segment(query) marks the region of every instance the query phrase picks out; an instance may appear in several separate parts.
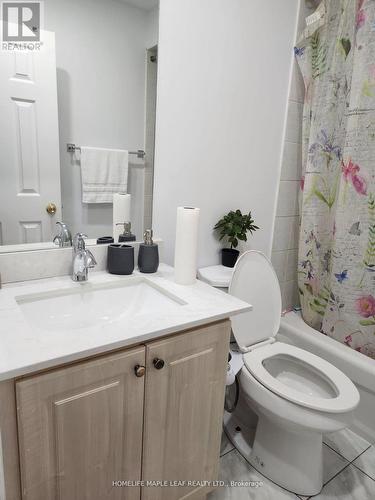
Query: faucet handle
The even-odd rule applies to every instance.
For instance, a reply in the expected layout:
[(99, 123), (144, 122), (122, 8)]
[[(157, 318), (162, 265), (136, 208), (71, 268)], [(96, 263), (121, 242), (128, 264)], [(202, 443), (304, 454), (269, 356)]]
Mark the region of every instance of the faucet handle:
[(54, 237), (53, 242), (54, 244), (59, 246), (60, 247), (68, 247), (72, 246), (72, 237), (68, 227), (64, 222), (57, 221), (56, 224), (59, 228), (58, 234)]
[(94, 256), (90, 250), (86, 249), (85, 258), (85, 264), (87, 267), (88, 268), (94, 268), (97, 264), (97, 262)]
[(89, 237), (86, 234), (82, 233), (76, 233), (73, 239), (73, 246), (75, 251), (81, 250), (85, 250), (85, 239)]
[(60, 234), (56, 235), (53, 239), (53, 244), (55, 244), (57, 246), (62, 247), (62, 238)]

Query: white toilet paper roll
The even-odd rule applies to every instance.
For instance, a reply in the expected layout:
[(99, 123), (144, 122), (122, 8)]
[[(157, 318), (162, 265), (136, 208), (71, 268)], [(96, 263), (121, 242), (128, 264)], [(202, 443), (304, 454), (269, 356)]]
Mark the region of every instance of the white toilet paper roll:
[(175, 269), (175, 282), (184, 285), (191, 285), (196, 281), (197, 261), (198, 230), (200, 209), (189, 207), (178, 207), (177, 210), (176, 236), (174, 265)]
[(123, 226), (116, 226), (117, 223), (122, 223), (130, 221), (131, 199), (131, 195), (123, 193), (115, 193), (113, 196), (113, 237), (116, 243), (118, 240), (119, 236), (123, 231)]

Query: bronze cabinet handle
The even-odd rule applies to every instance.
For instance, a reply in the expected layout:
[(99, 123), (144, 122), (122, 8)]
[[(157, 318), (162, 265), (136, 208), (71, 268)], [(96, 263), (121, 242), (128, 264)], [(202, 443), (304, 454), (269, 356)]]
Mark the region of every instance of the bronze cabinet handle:
[(146, 369), (145, 366), (139, 365), (137, 364), (134, 368), (135, 375), (140, 378), (141, 376), (142, 378), (145, 374)]
[(163, 368), (165, 364), (164, 360), (157, 358), (156, 357), (153, 361), (153, 364), (156, 369), (159, 370)]

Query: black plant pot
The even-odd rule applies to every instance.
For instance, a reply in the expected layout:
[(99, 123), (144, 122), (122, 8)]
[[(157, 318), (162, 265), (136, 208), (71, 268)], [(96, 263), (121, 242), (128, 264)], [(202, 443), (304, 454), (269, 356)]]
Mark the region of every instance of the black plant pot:
[(225, 248), (223, 249), (222, 250), (222, 264), (223, 266), (232, 268), (234, 267), (239, 255), (239, 251), (235, 249)]

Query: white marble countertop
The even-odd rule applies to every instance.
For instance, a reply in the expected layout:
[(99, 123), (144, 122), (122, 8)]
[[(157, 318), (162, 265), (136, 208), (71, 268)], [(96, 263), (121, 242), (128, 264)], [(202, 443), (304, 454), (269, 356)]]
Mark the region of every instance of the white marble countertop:
[[(114, 276), (103, 271), (90, 273), (89, 281), (82, 284), (73, 282), (69, 276), (50, 278), (6, 285), (0, 291), (0, 380), (5, 380), (112, 350), (143, 343), (176, 332), (226, 318), (250, 310), (251, 306), (240, 300), (199, 281), (189, 287), (176, 284), (173, 279), (173, 269), (161, 263), (158, 273), (146, 275), (136, 272), (131, 276)], [(79, 287), (88, 287), (92, 285), (130, 279), (134, 276), (142, 276), (187, 303), (178, 308), (174, 308), (170, 311), (151, 316), (138, 315), (128, 321), (125, 328), (117, 328), (112, 324), (98, 326), (89, 330), (83, 329), (59, 329), (52, 332), (39, 328), (27, 321), (16, 300), (18, 296)]]

